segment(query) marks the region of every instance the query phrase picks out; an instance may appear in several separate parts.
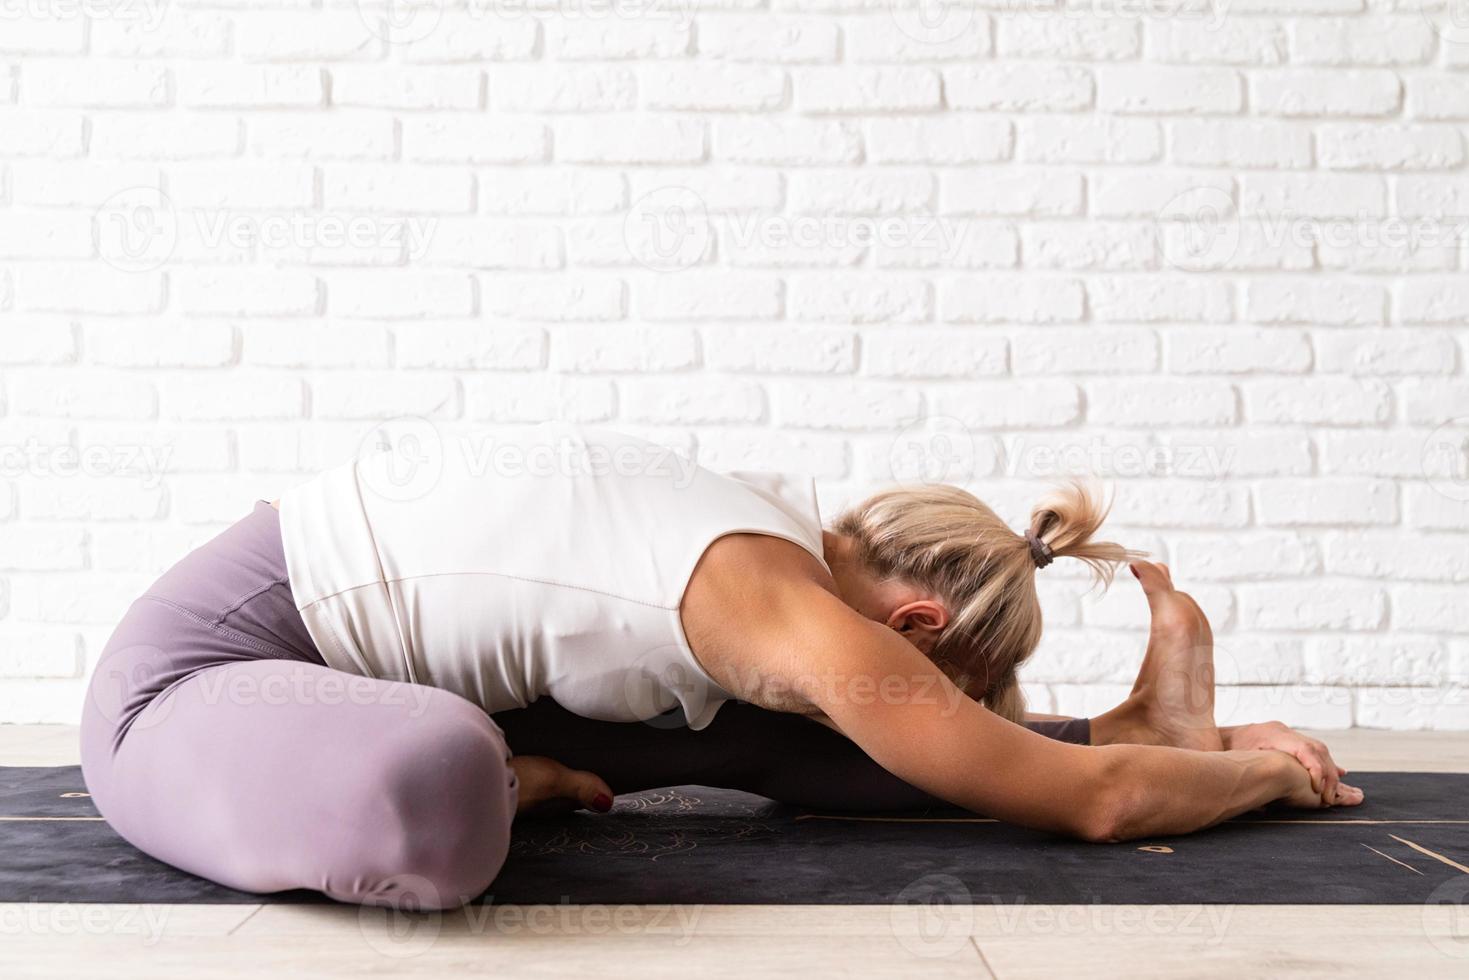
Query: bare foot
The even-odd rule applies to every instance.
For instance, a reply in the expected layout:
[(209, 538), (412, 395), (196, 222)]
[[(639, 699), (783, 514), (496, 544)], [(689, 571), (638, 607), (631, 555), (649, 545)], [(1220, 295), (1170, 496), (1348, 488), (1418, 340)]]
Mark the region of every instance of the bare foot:
[(1214, 720), (1214, 676), (1212, 631), (1204, 614), (1192, 597), (1175, 589), (1166, 565), (1138, 561), (1130, 567), (1142, 585), (1151, 609), (1151, 627), (1147, 652), (1130, 697), (1121, 705), (1100, 718), (1107, 741), (1162, 745), (1209, 751), (1223, 750), (1223, 743)]

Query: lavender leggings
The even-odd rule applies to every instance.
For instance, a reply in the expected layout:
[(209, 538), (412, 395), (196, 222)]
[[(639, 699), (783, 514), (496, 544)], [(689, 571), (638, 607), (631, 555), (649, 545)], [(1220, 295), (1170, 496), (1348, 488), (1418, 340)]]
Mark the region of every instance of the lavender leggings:
[[(178, 562), (129, 608), (108, 644), (90, 683), (81, 728), (83, 774), (98, 810), (126, 840), (160, 860), (228, 886), (255, 893), (307, 887), (347, 902), (426, 908), (454, 907), (483, 893), (504, 863), (518, 794), (506, 734), (521, 754), (545, 755), (600, 774), (617, 792), (688, 783), (745, 789), (798, 805), (844, 809), (915, 807), (937, 802), (878, 767), (849, 741), (806, 719), (730, 703), (702, 733), (674, 726), (613, 724), (578, 718), (548, 700), (496, 718), (451, 691), (349, 675), (324, 666), (295, 607), (286, 573), (277, 511), (260, 501), (251, 514)], [(1032, 725), (1050, 736), (1085, 743), (1090, 727), (1082, 720)]]

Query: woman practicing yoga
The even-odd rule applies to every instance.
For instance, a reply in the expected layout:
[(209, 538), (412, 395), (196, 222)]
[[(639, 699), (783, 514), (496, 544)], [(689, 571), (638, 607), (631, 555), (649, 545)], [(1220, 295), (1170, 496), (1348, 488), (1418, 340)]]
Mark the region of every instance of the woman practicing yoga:
[(893, 490), (869, 498), (823, 530), (810, 481), (771, 474), (715, 474), (641, 440), (552, 423), (445, 444), (429, 475), (400, 473), (395, 453), (374, 454), (329, 471), (256, 510), (175, 565), (126, 612), (92, 678), (82, 726), (83, 773), (98, 809), (119, 833), (149, 855), (231, 887), (257, 892), (309, 887), (345, 901), (450, 908), (482, 894), (503, 864), (517, 812), (576, 805), (605, 812), (615, 791), (684, 782), (734, 786), (802, 805), (881, 808), (943, 801), (1028, 826), (1099, 842), (1189, 832), (1274, 801), (1307, 808), (1361, 802), (1323, 746), (1278, 725), (1215, 728), (1208, 622), (1161, 565), (1133, 561), (1154, 621), (1134, 695), (1091, 721), (1027, 717), (1016, 676), (1042, 632), (1034, 576), (1056, 558), (1079, 558), (1103, 579), (1134, 554), (1094, 539), (1103, 511), (1080, 487), (1038, 505), (1024, 534), (1014, 532), (972, 495), (944, 485)]

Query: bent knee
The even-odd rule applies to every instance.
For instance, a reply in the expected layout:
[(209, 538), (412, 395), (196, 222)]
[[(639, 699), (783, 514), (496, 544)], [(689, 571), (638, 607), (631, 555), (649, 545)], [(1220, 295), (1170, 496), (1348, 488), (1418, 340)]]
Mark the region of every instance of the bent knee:
[(355, 899), (366, 903), (450, 909), (471, 900), (488, 889), (507, 857), (517, 789), (505, 742), (497, 726), (478, 708), (456, 699), (442, 703), (402, 731), (380, 760), (373, 781), (383, 834), (369, 849), (380, 874), (358, 877), (364, 893)]

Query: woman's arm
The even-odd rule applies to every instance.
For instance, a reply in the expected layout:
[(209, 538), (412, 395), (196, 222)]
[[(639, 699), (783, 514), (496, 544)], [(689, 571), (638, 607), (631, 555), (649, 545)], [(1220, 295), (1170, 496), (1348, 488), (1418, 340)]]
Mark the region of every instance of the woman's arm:
[(803, 692), (807, 700), (884, 767), (906, 781), (954, 804), (1016, 823), (1102, 842), (1197, 830), (1277, 799), (1304, 806), (1321, 805), (1305, 769), (1283, 752), (1265, 751), (1203, 753), (1163, 747), (1124, 745), (1088, 747), (1055, 742), (1003, 720), (959, 692), (915, 647), (893, 632), (856, 614), (837, 598), (815, 584), (798, 596), (788, 593), (778, 606), (799, 612), (773, 631), (787, 638), (758, 669), (766, 682)]

